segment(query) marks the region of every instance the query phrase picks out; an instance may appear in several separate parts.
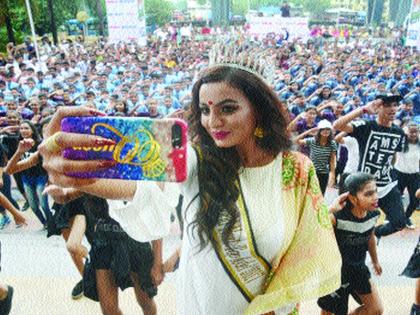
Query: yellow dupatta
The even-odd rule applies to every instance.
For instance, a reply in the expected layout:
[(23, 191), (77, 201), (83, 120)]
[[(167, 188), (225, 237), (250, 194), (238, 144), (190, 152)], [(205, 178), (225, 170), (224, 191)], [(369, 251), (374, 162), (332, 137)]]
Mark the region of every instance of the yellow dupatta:
[(282, 249), (276, 259), (272, 264), (272, 268), (268, 277), (265, 291), (252, 300), (244, 315), (256, 315), (268, 313), (287, 305), (292, 304), (326, 295), (334, 291), (340, 286), (341, 270), (341, 258), (330, 221), (327, 207), (323, 199), (313, 165), (309, 158), (300, 153), (294, 152), (283, 152), (282, 178), (283, 209), (289, 209), (284, 213), (286, 221), (285, 228), (285, 241)]

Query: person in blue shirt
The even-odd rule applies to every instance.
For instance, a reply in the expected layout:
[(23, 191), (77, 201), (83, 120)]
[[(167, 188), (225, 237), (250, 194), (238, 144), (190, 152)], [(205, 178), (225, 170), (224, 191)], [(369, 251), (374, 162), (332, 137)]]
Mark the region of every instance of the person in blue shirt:
[(291, 112), (295, 117), (305, 111), (306, 107), (306, 102), (304, 96), (300, 93), (298, 93), (288, 108), (289, 112)]
[(323, 102), (332, 98), (331, 90), (329, 86), (324, 85), (323, 87), (317, 90), (311, 95), (310, 102), (311, 105), (316, 106), (320, 105)]
[(400, 106), (400, 108), (395, 117), (394, 123), (397, 125), (401, 126), (404, 121), (411, 120), (414, 116), (413, 107), (413, 103), (412, 101), (408, 99), (409, 100), (404, 100)]

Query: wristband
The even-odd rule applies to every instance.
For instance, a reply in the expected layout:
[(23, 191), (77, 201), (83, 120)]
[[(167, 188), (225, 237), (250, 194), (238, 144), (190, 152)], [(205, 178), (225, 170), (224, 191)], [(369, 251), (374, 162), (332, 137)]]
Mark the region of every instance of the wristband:
[(362, 107), (362, 113), (364, 114), (368, 114), (369, 112), (369, 111), (366, 107)]

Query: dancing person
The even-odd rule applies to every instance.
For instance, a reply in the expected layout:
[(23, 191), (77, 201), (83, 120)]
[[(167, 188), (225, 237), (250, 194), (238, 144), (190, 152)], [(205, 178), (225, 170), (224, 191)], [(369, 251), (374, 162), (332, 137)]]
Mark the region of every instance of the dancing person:
[[(335, 170), (336, 166), (337, 144), (333, 138), (333, 132), (331, 123), (327, 120), (321, 120), (316, 128), (313, 128), (299, 135), (294, 141), (300, 145), (309, 147), (310, 151), (310, 158), (313, 162), (320, 185), (323, 196), (324, 195), (327, 187), (333, 187), (335, 183)], [(316, 132), (315, 136), (310, 138), (305, 138), (308, 134)]]
[[(331, 217), (334, 227), (336, 237), (342, 258), (343, 263), (342, 268), (342, 283), (340, 288), (332, 294), (323, 297), (318, 300), (318, 304), (322, 310), (321, 315), (326, 315), (334, 313), (335, 315), (378, 314), (383, 314), (383, 307), (376, 286), (370, 281), (370, 272), (366, 264), (366, 252), (369, 252), (376, 275), (382, 275), (382, 268), (378, 261), (374, 231), (376, 223), (380, 215), (378, 208), (378, 197), (376, 184), (373, 176), (361, 172), (348, 175), (344, 183), (344, 188), (348, 193), (347, 202), (341, 210), (334, 212)], [(348, 299), (350, 294), (354, 296), (362, 305), (352, 312), (348, 313)]]
[[(200, 74), (193, 88), (191, 110), (191, 141), (195, 148), (188, 146), (188, 180), (181, 185), (184, 203), (182, 214), (185, 223), (179, 268), (181, 289), (177, 291), (177, 313), (182, 314), (193, 312), (197, 314), (259, 314), (280, 310), (286, 314), (295, 310), (297, 302), (327, 294), (339, 288), (341, 260), (313, 165), (303, 154), (289, 151), (290, 142), (287, 130), (287, 115), (276, 95), (260, 76), (264, 73), (251, 64), (240, 64), (237, 58), (228, 64), (225, 57), (223, 66), (215, 62)], [(145, 182), (126, 181), (107, 179), (76, 179), (66, 175), (67, 171), (83, 172), (112, 167), (115, 163), (107, 161), (75, 161), (62, 158), (62, 149), (76, 145), (93, 147), (116, 142), (95, 136), (59, 132), (61, 120), (68, 116), (102, 115), (98, 112), (83, 107), (73, 108), (59, 108), (47, 128), (50, 137), (40, 148), (51, 182), (64, 187), (72, 187), (108, 199), (121, 199), (140, 206), (146, 200), (164, 198), (166, 187), (151, 194)], [(121, 211), (120, 223), (124, 221), (124, 215)], [(127, 220), (126, 225), (133, 224)]]
[(35, 126), (29, 121), (25, 120), (21, 122), (20, 128), (22, 140), (19, 141), (18, 147), (15, 153), (9, 161), (5, 170), (9, 174), (22, 173), (22, 177), (26, 196), (27, 196), (31, 208), (45, 229), (47, 228), (47, 222), (52, 216), (49, 206), (47, 196), (42, 194), (48, 180), (48, 176), (41, 164), (39, 157), (38, 146), (41, 142), (41, 137)]
[[(411, 309), (410, 315), (420, 315), (420, 236), (418, 242), (410, 259), (402, 274), (407, 277), (416, 279), (415, 299)], [(415, 194), (415, 198), (420, 199), (420, 189), (418, 189)]]
[[(360, 157), (358, 170), (373, 175), (380, 190), (379, 206), (384, 211), (387, 216), (389, 223), (384, 224), (375, 229), (375, 234), (378, 239), (383, 236), (387, 236), (406, 227), (406, 221), (400, 192), (397, 187), (397, 182), (393, 182), (390, 173), (392, 167), (392, 163), (395, 153), (403, 151), (405, 147), (406, 139), (405, 132), (399, 127), (392, 124), (398, 107), (398, 102), (402, 96), (396, 95), (391, 96), (380, 96), (375, 100), (360, 108), (353, 111), (337, 120), (334, 124), (334, 128), (345, 132), (357, 140), (359, 147)], [(376, 120), (355, 119), (366, 113), (377, 114)]]
[(67, 242), (67, 248), (71, 254), (85, 259), (88, 255), (88, 249), (81, 243), (85, 235), (91, 247), (89, 254), (90, 259), (86, 263), (83, 273), (83, 290), (86, 297), (99, 302), (104, 315), (122, 314), (118, 301), (118, 288), (123, 290), (129, 287), (134, 287), (136, 298), (145, 315), (157, 315), (156, 305), (153, 298), (157, 293), (157, 288), (163, 280), (162, 239), (153, 240), (152, 245), (148, 242), (139, 242), (130, 237), (122, 228), (119, 223), (110, 217), (108, 212), (109, 208), (108, 202), (104, 199), (84, 194), (80, 196), (80, 191), (69, 189), (63, 193), (63, 189), (53, 185), (45, 190), (55, 198), (65, 198), (67, 203), (75, 205), (68, 212), (69, 217), (74, 218)]
[(393, 171), (396, 179), (398, 182), (398, 188), (402, 196), (407, 187), (409, 198), (409, 202), (405, 211), (406, 221), (407, 227), (411, 229), (415, 229), (415, 226), (410, 218), (419, 205), (419, 201), (415, 196), (416, 191), (420, 188), (420, 152), (419, 129), (418, 125), (414, 122), (409, 124), (403, 129), (406, 129), (408, 149), (406, 152), (398, 152), (396, 155), (396, 160)]
[(348, 136), (345, 132), (341, 132), (333, 139), (339, 144), (343, 147), (347, 150), (347, 160), (343, 171), (339, 178), (338, 187), (343, 187), (345, 179), (351, 174), (357, 172), (359, 164), (359, 149), (357, 140), (355, 138)]
[[(8, 160), (10, 160), (17, 149), (20, 139), (19, 127), (21, 119), (21, 115), (16, 111), (8, 110), (6, 117), (6, 121), (8, 126), (2, 129), (2, 133), (5, 132), (1, 137), (1, 144), (7, 159), (4, 161), (4, 166), (6, 166)], [(22, 175), (17, 173), (12, 176), (15, 180), (16, 185), (19, 191), (23, 197), (25, 201), (24, 205), (20, 209), (15, 200), (14, 204), (16, 208), (22, 210), (20, 211), (25, 211), (29, 208), (29, 204), (25, 193), (23, 184)], [(3, 179), (4, 185), (2, 191), (5, 195), (9, 197), (7, 185), (10, 181), (10, 176), (6, 173), (4, 171), (3, 175), (5, 178), (6, 174), (9, 177)], [(8, 199), (13, 202), (12, 199)]]

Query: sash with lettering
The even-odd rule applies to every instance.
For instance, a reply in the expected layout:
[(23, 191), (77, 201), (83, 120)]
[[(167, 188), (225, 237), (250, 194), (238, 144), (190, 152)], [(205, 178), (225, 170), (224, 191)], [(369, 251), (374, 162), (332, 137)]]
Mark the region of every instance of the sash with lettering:
[(216, 253), (225, 270), (233, 282), (248, 301), (252, 301), (254, 297), (263, 292), (269, 272), (271, 268), (270, 264), (258, 253), (247, 208), (239, 181), (237, 184), (239, 186), (240, 192), (237, 204), (240, 212), (239, 220), (235, 224), (233, 228), (232, 234), (229, 238), (229, 242), (230, 248), (222, 242), (222, 232), (223, 228), (227, 222), (226, 216), (221, 215), (220, 220), (213, 233), (214, 238), (216, 242)]

